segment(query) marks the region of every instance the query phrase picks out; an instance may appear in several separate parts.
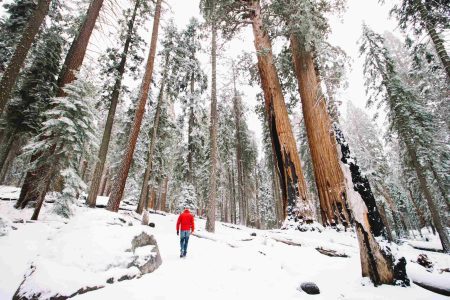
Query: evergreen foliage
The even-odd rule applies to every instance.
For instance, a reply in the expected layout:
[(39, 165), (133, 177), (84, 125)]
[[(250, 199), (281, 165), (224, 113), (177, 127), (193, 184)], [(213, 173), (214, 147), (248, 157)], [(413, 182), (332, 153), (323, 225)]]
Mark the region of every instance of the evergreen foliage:
[[(58, 199), (57, 211), (66, 217), (70, 215), (70, 205), (81, 191), (85, 190), (85, 185), (83, 181), (80, 177), (79, 170), (80, 160), (85, 152), (91, 152), (97, 141), (95, 122), (96, 118), (92, 106), (95, 101), (96, 92), (94, 86), (90, 83), (88, 79), (81, 77), (65, 88), (67, 96), (52, 98), (51, 103), (52, 108), (44, 113), (45, 120), (38, 134), (25, 146), (23, 155), (30, 157), (34, 156), (38, 158), (30, 164), (29, 170), (36, 170), (45, 166), (47, 173), (43, 174), (43, 178), (51, 180), (57, 178), (59, 173), (64, 179), (64, 188), (62, 193), (62, 197)], [(41, 184), (47, 183), (44, 179)]]

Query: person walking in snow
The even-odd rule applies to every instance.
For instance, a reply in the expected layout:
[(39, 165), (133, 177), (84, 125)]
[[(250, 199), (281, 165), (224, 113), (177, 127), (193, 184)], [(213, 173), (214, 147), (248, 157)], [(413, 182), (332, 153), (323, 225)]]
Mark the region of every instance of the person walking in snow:
[[(192, 215), (187, 207), (184, 207), (184, 211), (179, 215), (176, 226), (177, 233), (180, 237), (180, 257), (185, 257), (187, 253), (187, 249), (190, 233), (194, 232), (194, 216)], [(180, 231), (181, 228), (181, 233)]]

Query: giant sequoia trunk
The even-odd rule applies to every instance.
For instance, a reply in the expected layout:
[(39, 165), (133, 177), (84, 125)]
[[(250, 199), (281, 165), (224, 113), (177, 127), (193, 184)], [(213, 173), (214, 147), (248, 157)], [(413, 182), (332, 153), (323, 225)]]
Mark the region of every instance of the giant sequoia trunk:
[(323, 224), (331, 225), (333, 226), (338, 223), (348, 226), (350, 222), (350, 216), (345, 199), (345, 184), (336, 149), (336, 145), (332, 131), (331, 124), (324, 97), (320, 89), (320, 84), (315, 69), (312, 52), (305, 50), (305, 46), (301, 44), (300, 40), (296, 34), (291, 34), (290, 38), (293, 62), (298, 83), (302, 103), (302, 107), (314, 172), (317, 189), (320, 201), (321, 213)]
[[(211, 27), (212, 31), (211, 60), (212, 67), (211, 90), (211, 101), (210, 124), (210, 175), (209, 194), (207, 208), (207, 213), (206, 230), (209, 232), (215, 232), (216, 204), (217, 168), (217, 129), (218, 125), (217, 114), (217, 99), (216, 80), (217, 38), (217, 26), (214, 20)], [(215, 13), (213, 10), (213, 16)]]
[(151, 134), (151, 138), (148, 149), (147, 158), (147, 164), (141, 189), (140, 198), (138, 206), (136, 210), (137, 213), (141, 214), (144, 207), (145, 201), (148, 198), (147, 193), (149, 180), (150, 180), (152, 175), (153, 161), (153, 157), (158, 137), (158, 133), (160, 116), (163, 103), (164, 99), (164, 90), (167, 78), (169, 57), (169, 53), (167, 53), (165, 58), (165, 62), (161, 85), (157, 101), (157, 105), (154, 117), (153, 125)]
[(306, 185), (296, 144), (285, 103), (273, 58), (271, 43), (268, 35), (263, 26), (260, 6), (259, 1), (252, 1), (250, 5), (251, 12), (250, 16), (252, 23), (253, 33), (255, 38), (254, 43), (257, 55), (258, 65), (262, 88), (264, 93), (266, 116), (271, 137), (274, 163), (279, 176), (282, 193), (284, 218), (286, 215), (295, 221), (302, 219), (308, 221), (312, 221), (313, 217), (313, 212), (309, 197), (308, 197)]
[(378, 240), (383, 240), (386, 235), (385, 228), (377, 208), (374, 196), (367, 178), (362, 175), (359, 167), (351, 157), (349, 148), (341, 131), (337, 128), (335, 128), (336, 137), (341, 155), (341, 165), (344, 175), (346, 187), (346, 194), (354, 219), (360, 251), (362, 274), (363, 277), (369, 277), (375, 286), (382, 284), (393, 284), (405, 286), (409, 286), (409, 280), (405, 271), (406, 262), (405, 258), (401, 257), (395, 265), (395, 260), (388, 247), (384, 246)]
[(132, 38), (134, 23), (141, 0), (136, 0), (132, 16), (128, 23), (128, 28), (125, 42), (119, 65), (117, 69), (117, 75), (111, 96), (111, 101), (106, 123), (98, 156), (98, 161), (97, 161), (92, 179), (89, 193), (86, 202), (91, 207), (95, 207), (99, 188), (107, 154), (117, 106), (122, 85), (122, 81), (129, 49)]
[(49, 0), (39, 0), (36, 8), (27, 23), (26, 27), (24, 28), (22, 36), (19, 41), (9, 62), (8, 66), (2, 76), (0, 83), (0, 116), (2, 115), (5, 107), (10, 98), (13, 89), (19, 74), (21, 68), (24, 63), (28, 53), (39, 29), (45, 18), (48, 12), (51, 1)]
[(161, 12), (161, 6), (162, 0), (157, 0), (155, 9), (150, 49), (147, 61), (145, 72), (140, 89), (139, 98), (136, 109), (134, 119), (126, 149), (114, 183), (108, 203), (107, 209), (111, 211), (117, 212), (119, 208), (131, 164), (133, 157), (136, 144), (140, 130), (147, 100), (149, 94), (150, 84), (152, 80), (153, 70), (156, 51), (159, 24)]
[(450, 239), (447, 230), (445, 226), (446, 222), (443, 219), (439, 213), (439, 209), (434, 201), (426, 179), (426, 175), (421, 164), (418, 159), (416, 151), (417, 151), (413, 144), (409, 141), (406, 141), (406, 145), (407, 151), (412, 163), (418, 179), (420, 189), (424, 196), (427, 202), (434, 225), (439, 235), (444, 252), (450, 253)]
[[(57, 95), (58, 97), (65, 96), (63, 89), (65, 85), (71, 83), (75, 78), (74, 71), (77, 71), (81, 67), (91, 35), (93, 30), (103, 2), (103, 0), (93, 0), (90, 5), (77, 35), (72, 43), (67, 55), (65, 61), (58, 79), (58, 90)], [(44, 192), (38, 191), (38, 182), (44, 178), (50, 181), (54, 178), (40, 175), (50, 173), (51, 166), (45, 166), (45, 165), (32, 172), (27, 172), (21, 191), (19, 198), (15, 206), (18, 208), (24, 208), (30, 201), (34, 201), (47, 193), (47, 191)], [(39, 155), (38, 153), (36, 156), (31, 158), (31, 161), (36, 160)], [(48, 150), (54, 153), (54, 147)], [(48, 188), (50, 183), (42, 185)]]

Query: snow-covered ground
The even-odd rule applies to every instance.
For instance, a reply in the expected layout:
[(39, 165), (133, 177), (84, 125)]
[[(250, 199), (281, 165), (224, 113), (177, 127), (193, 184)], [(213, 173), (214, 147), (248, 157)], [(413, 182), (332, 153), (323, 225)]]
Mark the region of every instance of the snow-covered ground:
[[(155, 223), (155, 228), (139, 225), (137, 219), (133, 225), (155, 235), (164, 262), (157, 270), (140, 278), (106, 285), (104, 288), (73, 297), (79, 299), (218, 299), (330, 299), (449, 299), (413, 284), (407, 288), (384, 285), (376, 288), (360, 275), (359, 251), (354, 233), (326, 230), (321, 233), (277, 230), (263, 231), (217, 222), (215, 235), (204, 231), (205, 221), (197, 218), (195, 236), (190, 237), (187, 258), (179, 258), (179, 240), (176, 234), (175, 226), (177, 215), (166, 215), (150, 214), (150, 221)], [(65, 263), (73, 256), (80, 256), (76, 251), (77, 239), (90, 239), (101, 236), (87, 219), (110, 213), (102, 209), (76, 208), (76, 216), (68, 220), (57, 217), (51, 212), (52, 204), (45, 203), (39, 221), (31, 223), (13, 223), (21, 218), (28, 220), (32, 213), (30, 209), (19, 211), (13, 208), (13, 201), (0, 201), (0, 215), (6, 225), (6, 235), (0, 237), (0, 299), (11, 299), (33, 262), (39, 261), (40, 257), (54, 257), (55, 266), (62, 262), (61, 257), (65, 254)], [(407, 269), (410, 279), (428, 281), (448, 287), (450, 283), (450, 275), (447, 271), (441, 274), (439, 270), (450, 267), (450, 256), (440, 253), (417, 250), (405, 243), (398, 250), (408, 260)], [(79, 272), (65, 272), (59, 275), (56, 266), (47, 270), (51, 275), (47, 287), (57, 286), (58, 278), (64, 277), (66, 282), (79, 282)], [(320, 295), (310, 295), (298, 290), (300, 284), (307, 281), (316, 283), (320, 289)], [(433, 272), (428, 272), (424, 267), (412, 262), (421, 253), (426, 253), (434, 265)], [(323, 247), (347, 254), (348, 258), (325, 256), (317, 251), (316, 247)], [(70, 228), (84, 229), (84, 234), (75, 236)], [(281, 241), (286, 241), (301, 245), (289, 245)], [(89, 253), (85, 253), (85, 260), (90, 261)], [(109, 251), (106, 246), (99, 251)], [(129, 212), (118, 213), (125, 214), (130, 218)], [(118, 244), (124, 243), (118, 239)]]

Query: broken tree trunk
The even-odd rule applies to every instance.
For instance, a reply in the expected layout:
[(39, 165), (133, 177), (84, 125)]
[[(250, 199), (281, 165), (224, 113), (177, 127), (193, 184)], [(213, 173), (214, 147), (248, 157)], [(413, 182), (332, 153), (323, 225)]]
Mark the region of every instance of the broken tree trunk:
[(258, 66), (265, 102), (265, 108), (272, 144), (274, 162), (280, 181), (283, 203), (283, 215), (295, 221), (302, 219), (308, 221), (313, 221), (313, 211), (307, 191), (306, 185), (296, 144), (286, 107), (273, 57), (271, 42), (267, 32), (265, 31), (261, 14), (261, 9), (259, 1), (252, 1), (249, 7), (251, 11), (250, 16), (254, 37), (254, 44), (256, 51), (258, 62)]
[(341, 165), (344, 175), (346, 187), (347, 198), (355, 220), (357, 236), (360, 250), (361, 265), (363, 277), (369, 277), (375, 286), (382, 284), (392, 284), (405, 286), (409, 286), (409, 280), (406, 273), (406, 261), (403, 257), (399, 259), (397, 264), (394, 264), (395, 260), (388, 247), (382, 243), (385, 235), (385, 227), (376, 206), (376, 203), (367, 178), (362, 175), (359, 167), (351, 156), (349, 148), (341, 131), (335, 126), (335, 133), (341, 155)]

